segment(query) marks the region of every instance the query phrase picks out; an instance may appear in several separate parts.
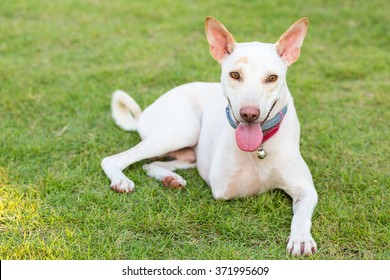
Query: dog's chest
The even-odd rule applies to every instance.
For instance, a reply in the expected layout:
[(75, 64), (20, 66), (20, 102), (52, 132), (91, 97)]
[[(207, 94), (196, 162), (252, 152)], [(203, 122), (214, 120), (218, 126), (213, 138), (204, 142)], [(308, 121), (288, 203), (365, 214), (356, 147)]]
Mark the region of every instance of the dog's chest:
[(227, 183), (224, 196), (225, 195), (228, 199), (236, 197), (243, 197), (255, 195), (266, 191), (266, 182), (265, 178), (261, 178), (258, 173), (254, 169), (250, 168), (244, 168), (237, 170), (236, 174), (232, 174), (231, 180)]
[(264, 192), (272, 188), (272, 181), (270, 177), (271, 171), (264, 162), (264, 164), (260, 163), (258, 159), (250, 158), (244, 158), (238, 159), (229, 162), (225, 161), (223, 168), (221, 165), (210, 173), (210, 184), (213, 191), (214, 197), (222, 199), (231, 199), (239, 197), (253, 196)]

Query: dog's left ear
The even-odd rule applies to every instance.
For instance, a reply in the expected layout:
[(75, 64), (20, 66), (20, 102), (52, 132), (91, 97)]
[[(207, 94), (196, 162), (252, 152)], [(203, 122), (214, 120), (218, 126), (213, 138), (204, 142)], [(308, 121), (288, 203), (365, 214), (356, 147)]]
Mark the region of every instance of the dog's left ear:
[(232, 53), (236, 45), (235, 41), (233, 37), (223, 24), (214, 18), (207, 16), (205, 24), (205, 30), (207, 39), (210, 46), (210, 51), (215, 60), (221, 63), (224, 58), (228, 55)]
[(276, 43), (276, 48), (277, 52), (281, 57), (287, 66), (289, 66), (298, 60), (300, 54), (300, 50), (307, 32), (308, 28), (308, 18), (302, 18), (292, 25), (280, 38)]

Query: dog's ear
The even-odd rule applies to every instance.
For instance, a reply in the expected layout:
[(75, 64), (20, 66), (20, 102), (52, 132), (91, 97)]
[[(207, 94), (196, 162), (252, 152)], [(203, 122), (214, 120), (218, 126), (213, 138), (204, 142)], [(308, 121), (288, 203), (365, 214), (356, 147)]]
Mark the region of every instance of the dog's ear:
[(224, 25), (214, 18), (207, 16), (205, 24), (205, 30), (208, 42), (210, 46), (210, 51), (215, 60), (221, 63), (224, 57), (232, 53), (236, 45), (235, 41), (233, 37), (225, 27)]
[(302, 18), (292, 25), (280, 38), (276, 44), (276, 49), (278, 53), (281, 57), (287, 66), (289, 66), (298, 60), (300, 54), (300, 50), (304, 40), (306, 34), (308, 29), (308, 18)]

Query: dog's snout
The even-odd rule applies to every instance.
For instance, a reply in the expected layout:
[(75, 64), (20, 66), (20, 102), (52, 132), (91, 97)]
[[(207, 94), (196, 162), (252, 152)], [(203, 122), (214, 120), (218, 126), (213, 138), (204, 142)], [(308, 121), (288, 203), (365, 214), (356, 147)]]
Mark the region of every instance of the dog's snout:
[(245, 121), (249, 123), (253, 122), (258, 119), (260, 114), (260, 110), (258, 108), (251, 106), (247, 106), (240, 109), (240, 115), (244, 121)]

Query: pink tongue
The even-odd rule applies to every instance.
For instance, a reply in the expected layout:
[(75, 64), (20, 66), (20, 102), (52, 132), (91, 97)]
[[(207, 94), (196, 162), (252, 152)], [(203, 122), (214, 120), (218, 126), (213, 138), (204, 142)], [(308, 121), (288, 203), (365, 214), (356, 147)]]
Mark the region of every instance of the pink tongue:
[(260, 124), (253, 124), (251, 125), (240, 123), (237, 128), (236, 131), (236, 141), (239, 148), (244, 151), (248, 152), (252, 152), (257, 150), (260, 146), (262, 142), (263, 136), (262, 130)]

